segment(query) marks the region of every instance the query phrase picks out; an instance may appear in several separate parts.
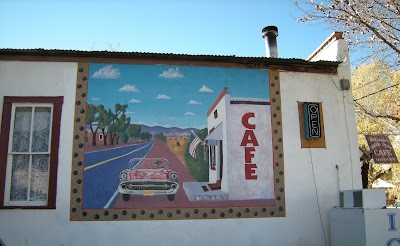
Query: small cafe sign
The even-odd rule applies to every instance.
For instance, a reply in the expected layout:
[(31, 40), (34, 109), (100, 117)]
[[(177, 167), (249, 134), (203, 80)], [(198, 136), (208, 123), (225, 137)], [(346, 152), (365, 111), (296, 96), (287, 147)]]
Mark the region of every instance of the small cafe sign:
[(388, 137), (383, 135), (366, 135), (366, 138), (370, 149), (372, 154), (372, 157), (375, 163), (379, 164), (388, 163), (399, 163), (390, 141)]

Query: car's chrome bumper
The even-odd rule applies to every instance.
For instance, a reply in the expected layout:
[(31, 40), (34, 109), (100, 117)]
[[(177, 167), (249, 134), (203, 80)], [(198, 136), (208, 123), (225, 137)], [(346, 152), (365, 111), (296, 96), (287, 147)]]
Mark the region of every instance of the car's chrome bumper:
[(119, 184), (118, 189), (121, 194), (142, 195), (150, 194), (157, 195), (170, 195), (174, 194), (178, 191), (179, 185), (177, 182), (169, 181), (145, 181), (131, 180), (129, 181), (124, 181)]

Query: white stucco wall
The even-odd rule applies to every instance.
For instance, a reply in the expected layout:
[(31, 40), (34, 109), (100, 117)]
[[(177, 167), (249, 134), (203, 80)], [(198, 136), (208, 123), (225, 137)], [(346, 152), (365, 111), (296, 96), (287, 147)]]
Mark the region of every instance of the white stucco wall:
[[(293, 212), (292, 218), (297, 221), (303, 221), (307, 218), (314, 219), (315, 226), (322, 230), (322, 224), (328, 238), (329, 225), (328, 220), (329, 209), (339, 205), (339, 190), (362, 189), (360, 170), (358, 159), (358, 147), (353, 104), (348, 102), (344, 92), (340, 91), (333, 83), (338, 83), (338, 76), (288, 72), (281, 73), (282, 117), (284, 143), (286, 197), (288, 216)], [(300, 130), (298, 114), (298, 102), (306, 102), (322, 102), (326, 142), (326, 148), (301, 148), (300, 137)], [(318, 213), (321, 213), (322, 223), (320, 219)], [(294, 209), (299, 212), (290, 211)]]
[[(350, 59), (348, 45), (344, 39), (339, 39), (327, 43), (327, 45), (314, 56), (310, 61), (321, 61), (319, 60), (328, 61), (338, 61), (342, 63), (338, 66), (339, 79), (351, 79), (350, 63)], [(340, 82), (339, 85), (340, 88)]]
[[(275, 245), (317, 246), (329, 244), (329, 233), (328, 216), (330, 208), (339, 205), (339, 190), (361, 188), (361, 178), (358, 163), (358, 150), (353, 105), (349, 102), (347, 92), (337, 90), (338, 76), (288, 72), (280, 72), (281, 83), (283, 136), (284, 146), (286, 217), (275, 218), (204, 220), (148, 221), (104, 222), (69, 222), (70, 183), (74, 103), (76, 76), (76, 63), (24, 62), (0, 62), (0, 110), (2, 106), (3, 96), (65, 96), (62, 115), (57, 194), (57, 210), (14, 210), (4, 209), (0, 210), (0, 238), (7, 246), (14, 245), (125, 245), (129, 244), (142, 245)], [(322, 102), (324, 112), (326, 139), (326, 149), (300, 149), (300, 143), (297, 101)]]

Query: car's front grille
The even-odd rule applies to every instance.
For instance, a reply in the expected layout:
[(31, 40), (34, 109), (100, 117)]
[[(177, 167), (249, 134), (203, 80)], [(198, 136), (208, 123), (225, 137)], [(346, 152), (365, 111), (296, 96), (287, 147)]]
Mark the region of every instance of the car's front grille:
[(122, 183), (122, 188), (129, 190), (167, 190), (174, 189), (176, 188), (176, 184), (174, 182), (164, 181), (128, 181), (123, 184)]

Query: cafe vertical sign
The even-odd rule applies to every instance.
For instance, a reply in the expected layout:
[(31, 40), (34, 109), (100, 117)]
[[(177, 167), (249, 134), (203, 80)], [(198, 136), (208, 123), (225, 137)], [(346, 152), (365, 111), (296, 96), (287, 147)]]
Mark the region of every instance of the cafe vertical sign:
[(372, 154), (372, 157), (375, 163), (380, 164), (395, 163), (399, 163), (390, 141), (388, 137), (383, 135), (366, 135), (366, 139), (367, 141)]

